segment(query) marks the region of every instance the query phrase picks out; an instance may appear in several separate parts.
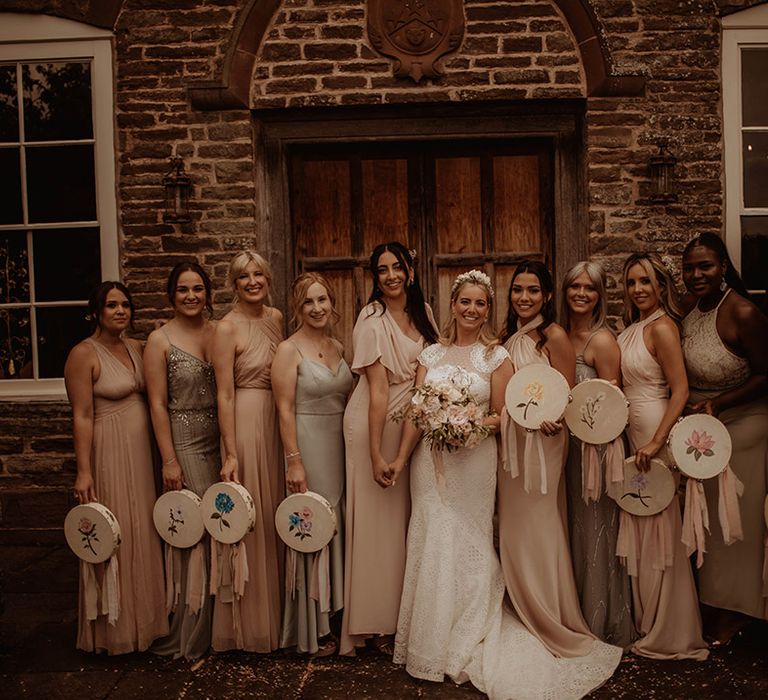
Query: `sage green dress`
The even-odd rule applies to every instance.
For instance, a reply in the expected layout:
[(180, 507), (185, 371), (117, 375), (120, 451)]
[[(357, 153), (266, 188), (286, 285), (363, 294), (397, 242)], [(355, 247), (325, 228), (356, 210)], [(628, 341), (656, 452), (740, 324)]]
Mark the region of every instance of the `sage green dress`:
[(296, 646), (298, 652), (315, 653), (318, 649), (318, 641), (330, 633), (329, 617), (343, 607), (344, 591), (344, 509), (345, 459), (343, 421), (346, 400), (352, 386), (352, 371), (342, 358), (335, 372), (321, 363), (302, 356), (298, 369), (295, 403), (297, 441), (305, 469), (308, 489), (325, 497), (333, 507), (337, 522), (337, 533), (329, 544), (330, 609), (323, 612), (321, 602), (310, 597), (311, 577), (314, 560), (320, 553), (296, 554), (296, 589), (293, 595), (286, 592), (280, 647)]

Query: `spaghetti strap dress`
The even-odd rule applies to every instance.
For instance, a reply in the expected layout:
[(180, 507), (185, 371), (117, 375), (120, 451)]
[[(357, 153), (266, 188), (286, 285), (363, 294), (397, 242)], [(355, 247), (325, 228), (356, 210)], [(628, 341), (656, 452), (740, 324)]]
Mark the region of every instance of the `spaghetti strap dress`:
[(248, 578), (243, 596), (226, 603), (217, 595), (214, 610), (212, 646), (216, 651), (236, 649), (266, 653), (279, 648), (280, 636), (284, 548), (275, 528), (274, 518), (276, 509), (284, 495), (284, 472), (278, 423), (271, 385), (270, 368), (277, 346), (282, 339), (282, 330), (272, 311), (268, 308), (261, 318), (238, 321), (249, 324), (248, 341), (244, 350), (236, 356), (234, 364), (236, 445), (241, 483), (252, 496), (256, 511), (256, 527), (244, 537), (248, 568)]
[[(704, 563), (699, 572), (699, 593), (701, 602), (711, 606), (738, 612), (758, 618), (768, 619), (768, 553), (766, 549), (766, 527), (763, 512), (767, 489), (768, 454), (768, 396), (724, 410), (718, 416), (730, 433), (732, 441), (731, 469), (745, 486), (739, 502), (743, 539), (726, 545), (722, 527), (718, 517), (710, 517), (710, 531)], [(684, 334), (683, 345), (690, 386), (690, 402), (694, 403), (711, 398), (742, 385), (751, 375), (748, 361), (732, 353), (725, 345), (717, 332), (716, 323), (719, 307), (730, 292), (726, 292), (718, 306), (710, 311), (702, 313), (696, 306), (683, 321)], [(707, 479), (704, 485), (710, 515), (718, 512), (718, 484), (716, 479)]]
[[(702, 625), (690, 562), (682, 542), (682, 521), (679, 500), (675, 497), (668, 507), (660, 513), (650, 516), (633, 516), (622, 510), (620, 529), (625, 529), (634, 545), (617, 550), (626, 560), (631, 582), (636, 627), (640, 637), (632, 646), (633, 653), (655, 659), (707, 659), (708, 651), (702, 636)], [(651, 440), (663, 417), (668, 403), (669, 389), (661, 367), (649, 351), (643, 337), (643, 330), (666, 313), (660, 308), (644, 320), (632, 324), (618, 336), (624, 391), (630, 403), (628, 436), (632, 454)]]
[[(145, 386), (142, 357), (130, 344), (125, 343), (134, 368), (129, 369), (102, 344), (89, 338), (85, 341), (94, 349), (100, 366), (99, 378), (93, 385), (94, 413), (91, 463), (97, 500), (114, 513), (121, 527), (121, 543), (117, 553), (120, 611), (115, 626), (109, 625), (104, 614), (90, 621), (85, 614), (84, 583), (81, 562), (77, 648), (87, 651), (105, 651), (112, 655), (146, 650), (155, 640), (168, 633), (161, 541), (154, 527), (152, 513), (156, 498), (151, 424), (144, 394)], [(103, 573), (97, 570), (97, 578)]]
[[(498, 471), (499, 554), (507, 592), (520, 619), (553, 655), (566, 658), (589, 656), (602, 645), (589, 629), (583, 617), (576, 589), (565, 521), (566, 514), (564, 469), (567, 446), (567, 431), (563, 430), (555, 436), (545, 437), (540, 431), (528, 432), (510, 420), (507, 426), (510, 449), (505, 465), (500, 465)], [(539, 316), (528, 324), (521, 327), (506, 343), (515, 371), (531, 364), (550, 365), (547, 356), (536, 348), (536, 342), (527, 334), (543, 322)], [(526, 446), (526, 441), (532, 442), (534, 446)], [(509, 431), (515, 431), (515, 436), (509, 436)]]
[[(184, 487), (202, 497), (209, 486), (218, 481), (221, 467), (220, 439), (217, 420), (215, 375), (212, 364), (170, 343), (167, 355), (168, 412), (174, 449), (182, 470)], [(179, 594), (172, 617), (169, 636), (154, 645), (153, 650), (156, 654), (195, 659), (206, 653), (210, 647), (213, 604), (208, 588), (209, 577), (210, 539), (206, 532), (198, 547), (178, 550), (167, 545), (166, 556), (176, 556), (179, 564), (173, 567), (174, 578), (178, 577)]]
[[(347, 398), (352, 386), (352, 374), (345, 360), (341, 358), (335, 372), (322, 363), (302, 356), (298, 369), (295, 398), (296, 429), (298, 446), (305, 469), (308, 489), (321, 495), (330, 503), (336, 516), (337, 532), (329, 544), (327, 553), (329, 586), (313, 585), (314, 575), (325, 576), (323, 551), (307, 554), (296, 553), (295, 587), (286, 582), (286, 597), (280, 647), (296, 646), (298, 652), (314, 653), (318, 651), (318, 640), (330, 634), (329, 620), (331, 614), (343, 608), (344, 526), (344, 484), (345, 480), (343, 418)], [(321, 590), (329, 590), (330, 598), (326, 600), (319, 599)], [(286, 566), (287, 576), (293, 567)]]
[(354, 655), (355, 647), (363, 645), (366, 637), (379, 634), (390, 635), (396, 632), (405, 566), (407, 529), (410, 511), (410, 500), (407, 475), (403, 475), (393, 487), (383, 489), (373, 479), (369, 443), (368, 415), (370, 390), (364, 368), (378, 361), (386, 368), (389, 385), (389, 395), (381, 449), (384, 460), (393, 461), (398, 451), (402, 426), (388, 418), (407, 400), (414, 381), (419, 354), (424, 346), (423, 338), (412, 339), (405, 335), (386, 309), (376, 301), (361, 310), (353, 331), (353, 371), (361, 375), (348, 403), (343, 420), (346, 455), (346, 533), (344, 609), (339, 654)]
[[(615, 501), (604, 492), (597, 501), (584, 502), (582, 485), (582, 442), (571, 435), (566, 470), (569, 536), (576, 586), (585, 620), (593, 634), (604, 641), (626, 648), (630, 645), (635, 636), (631, 607), (631, 594), (628, 574), (615, 554), (619, 527), (619, 508)], [(576, 383), (597, 378), (597, 370), (585, 362), (583, 354), (576, 357)], [(598, 446), (602, 452), (606, 446)]]

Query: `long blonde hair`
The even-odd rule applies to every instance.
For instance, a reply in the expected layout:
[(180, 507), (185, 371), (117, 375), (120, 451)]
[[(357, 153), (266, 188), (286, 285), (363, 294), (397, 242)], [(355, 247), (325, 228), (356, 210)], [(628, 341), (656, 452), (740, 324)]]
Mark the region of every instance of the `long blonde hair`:
[[(230, 263), (228, 273), (228, 281), (233, 292), (236, 292), (236, 281), (239, 276), (245, 269), (249, 263), (253, 262), (259, 269), (267, 280), (269, 291), (267, 298), (268, 305), (272, 304), (271, 294), (272, 278), (272, 270), (270, 265), (266, 259), (256, 252), (252, 250), (244, 250), (233, 257)], [(235, 293), (234, 302), (237, 303), (237, 296)]]
[(623, 320), (626, 327), (640, 319), (640, 312), (631, 300), (628, 291), (628, 272), (634, 265), (640, 265), (650, 280), (653, 287), (657, 294), (661, 308), (679, 325), (682, 321), (683, 315), (674, 281), (669, 271), (656, 253), (636, 253), (629, 256), (624, 264), (622, 277), (624, 289), (624, 307)]
[(570, 332), (570, 309), (567, 299), (567, 291), (570, 286), (582, 273), (586, 273), (598, 294), (598, 300), (593, 310), (589, 330), (594, 331), (603, 328), (608, 328), (607, 319), (606, 274), (605, 270), (599, 263), (591, 261), (579, 261), (565, 273), (561, 288), (560, 322), (566, 332)]
[[(464, 286), (470, 284), (481, 287), (485, 290), (488, 306), (488, 313), (486, 319), (480, 329), (478, 339), (486, 348), (486, 356), (490, 353), (491, 349), (500, 343), (492, 321), (494, 306), (494, 293), (488, 276), (477, 270), (473, 270), (458, 276), (452, 287), (450, 301), (450, 305), (454, 304)], [(451, 314), (450, 320), (443, 327), (439, 341), (443, 345), (451, 345), (455, 343), (457, 338), (456, 318)]]
[(336, 309), (336, 295), (334, 290), (326, 278), (318, 272), (311, 271), (300, 274), (294, 281), (291, 287), (293, 312), (291, 322), (295, 324), (295, 330), (298, 330), (303, 324), (301, 317), (301, 310), (310, 286), (315, 283), (320, 284), (326, 291), (331, 304), (331, 317), (330, 322), (326, 327), (326, 333), (332, 336), (332, 327), (340, 320), (341, 316)]

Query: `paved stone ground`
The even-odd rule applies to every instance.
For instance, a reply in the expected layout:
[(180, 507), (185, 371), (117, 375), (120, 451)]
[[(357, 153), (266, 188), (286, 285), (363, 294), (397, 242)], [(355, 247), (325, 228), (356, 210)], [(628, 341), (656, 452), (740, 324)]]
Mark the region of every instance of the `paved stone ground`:
[[(448, 700), (483, 697), (470, 687), (416, 681), (375, 651), (365, 651), (355, 659), (332, 658), (314, 661), (288, 652), (265, 655), (237, 653), (215, 654), (197, 662), (174, 661), (145, 654), (111, 657), (82, 653), (74, 650), (77, 567), (74, 558), (64, 546), (26, 547), (0, 547), (0, 566), (5, 572), (3, 580), (5, 610), (0, 617), (0, 698), (36, 698), (74, 700), (141, 698), (152, 700), (223, 698), (314, 699), (339, 698), (443, 698)], [(768, 698), (768, 624), (758, 623), (749, 628), (727, 648), (715, 649), (709, 662), (658, 662), (626, 656), (613, 678), (590, 697), (596, 698), (729, 700), (733, 698)]]

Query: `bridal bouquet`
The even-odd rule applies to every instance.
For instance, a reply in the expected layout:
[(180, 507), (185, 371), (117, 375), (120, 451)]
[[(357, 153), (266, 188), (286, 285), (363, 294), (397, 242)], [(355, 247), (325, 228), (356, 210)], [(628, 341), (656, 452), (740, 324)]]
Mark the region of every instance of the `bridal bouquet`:
[(451, 452), (462, 447), (471, 448), (476, 446), (486, 437), (493, 433), (493, 428), (483, 424), (486, 413), (478, 404), (469, 390), (471, 379), (468, 373), (460, 368), (455, 368), (449, 376), (444, 379), (415, 387), (410, 401), (401, 409), (392, 415), (392, 419), (396, 421), (407, 419), (423, 431), (423, 438), (432, 451), (446, 451)]

